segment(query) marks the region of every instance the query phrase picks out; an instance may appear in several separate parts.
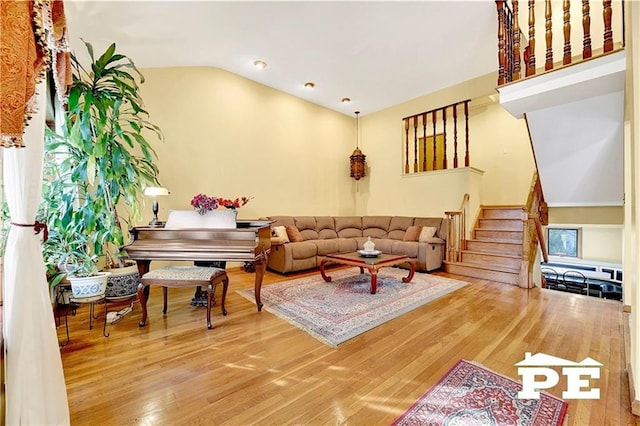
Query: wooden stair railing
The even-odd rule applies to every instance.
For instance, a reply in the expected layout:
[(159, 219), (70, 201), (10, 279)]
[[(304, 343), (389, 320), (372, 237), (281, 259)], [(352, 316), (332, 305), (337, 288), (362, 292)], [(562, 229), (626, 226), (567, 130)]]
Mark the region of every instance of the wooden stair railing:
[[(465, 128), (463, 133), (465, 147), (464, 160), (464, 167), (469, 167), (470, 163), (469, 150), (469, 103), (472, 100), (468, 99), (456, 103), (416, 114), (403, 118), (404, 138), (404, 174), (449, 169), (448, 151), (451, 149), (446, 145), (453, 139), (452, 165), (454, 169), (459, 167), (458, 141), (459, 137), (458, 132), (462, 133), (462, 124)], [(462, 112), (464, 116), (464, 123), (458, 124), (459, 119)], [(451, 117), (449, 129), (447, 129), (447, 117)]]
[(446, 217), (448, 218), (449, 224), (447, 240), (447, 245), (446, 260), (449, 262), (456, 262), (460, 261), (461, 251), (465, 249), (466, 233), (466, 211), (469, 200), (469, 194), (465, 193), (459, 210), (445, 212)]
[[(593, 57), (594, 51), (592, 44), (591, 27), (592, 14), (590, 0), (581, 0), (581, 20), (575, 22), (580, 22), (582, 28), (581, 55), (576, 57), (572, 56), (572, 44), (571, 35), (572, 31), (571, 6), (571, 0), (563, 0), (561, 17), (563, 41), (562, 48), (562, 61), (555, 63), (553, 59), (554, 55), (552, 44), (553, 38), (553, 13), (551, 0), (545, 0), (543, 14), (536, 10), (536, 1), (528, 0), (528, 39), (525, 43), (521, 43), (522, 30), (519, 21), (519, 0), (495, 0), (498, 18), (498, 82), (499, 86), (521, 79), (521, 66), (524, 66), (525, 77), (534, 76), (538, 72), (546, 72), (555, 68), (569, 65), (576, 61), (584, 60)], [(612, 0), (603, 0), (602, 3), (603, 41), (602, 47), (597, 49), (600, 56), (613, 51), (615, 46), (612, 25)], [(536, 19), (544, 22), (545, 59), (544, 70), (536, 70)], [(624, 33), (620, 24), (621, 45), (624, 46)]]
[(542, 226), (548, 224), (548, 209), (545, 201), (539, 176), (536, 171), (534, 175), (526, 206), (526, 212), (523, 218), (524, 223), (523, 236), (523, 252), (520, 273), (520, 286), (526, 288), (530, 288), (534, 286), (533, 276), (532, 274), (539, 245), (541, 251), (543, 260), (548, 263), (548, 253)]

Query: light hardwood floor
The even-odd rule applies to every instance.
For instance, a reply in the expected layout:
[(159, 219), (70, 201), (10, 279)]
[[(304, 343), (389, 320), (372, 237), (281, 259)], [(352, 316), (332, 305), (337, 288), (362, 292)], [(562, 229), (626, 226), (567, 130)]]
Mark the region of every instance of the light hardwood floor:
[[(592, 383), (601, 389), (601, 400), (569, 400), (567, 425), (636, 425), (636, 418), (630, 414), (629, 392), (623, 357), (623, 316), (621, 303), (548, 290), (524, 290), (513, 286), (437, 272), (441, 275), (468, 281), (472, 284), (389, 322), (332, 349), (266, 311), (259, 313), (253, 305), (234, 291), (252, 287), (253, 275), (237, 268), (231, 270), (227, 305), (229, 315), (223, 318), (217, 305), (212, 311), (213, 330), (206, 329), (204, 308), (190, 307), (192, 289), (169, 289), (169, 313), (163, 318), (161, 289), (151, 288), (148, 325), (139, 329), (140, 306), (115, 325), (107, 325), (110, 338), (101, 337), (101, 317), (92, 331), (88, 329), (88, 307), (81, 308), (75, 317), (69, 316), (71, 343), (61, 349), (72, 425), (180, 425), (184, 424), (267, 425), (383, 425), (390, 424), (460, 359), (473, 360), (497, 372), (519, 380), (514, 364), (523, 359), (525, 352), (541, 352), (576, 361), (589, 356), (603, 363), (601, 378)], [(267, 272), (265, 285), (291, 278)], [(559, 397), (566, 383), (562, 382), (549, 392)], [(64, 327), (57, 328), (60, 341), (64, 341)]]

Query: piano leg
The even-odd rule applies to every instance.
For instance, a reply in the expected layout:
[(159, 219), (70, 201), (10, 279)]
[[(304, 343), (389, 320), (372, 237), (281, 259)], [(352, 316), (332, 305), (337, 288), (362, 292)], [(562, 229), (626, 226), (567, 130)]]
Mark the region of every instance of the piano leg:
[(211, 321), (211, 312), (212, 300), (215, 289), (210, 282), (207, 287), (207, 312), (206, 316), (207, 326), (208, 330), (213, 328)]
[(255, 260), (255, 277), (254, 294), (258, 311), (262, 310), (263, 305), (261, 301), (261, 290), (263, 278), (265, 273), (267, 264), (266, 260), (266, 256), (262, 256)]
[(137, 293), (138, 299), (140, 303), (142, 314), (142, 318), (139, 323), (139, 327), (145, 326), (147, 318), (147, 302), (149, 295), (149, 286), (146, 286), (140, 282), (138, 286)]
[[(142, 318), (140, 322), (139, 321), (139, 326), (142, 327), (146, 324), (147, 316), (147, 303), (150, 291), (149, 286), (145, 286), (140, 282), (138, 286), (137, 293), (138, 299), (140, 303), (142, 314)], [(148, 271), (149, 273), (150, 261), (148, 260), (138, 260), (137, 264), (140, 277), (143, 277)]]

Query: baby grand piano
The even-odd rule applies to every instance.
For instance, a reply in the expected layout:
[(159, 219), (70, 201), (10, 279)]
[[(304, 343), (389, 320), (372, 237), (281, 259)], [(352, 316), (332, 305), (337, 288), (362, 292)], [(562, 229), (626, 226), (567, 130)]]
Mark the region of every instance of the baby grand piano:
[[(164, 228), (143, 226), (133, 228), (131, 232), (134, 241), (123, 248), (131, 259), (137, 261), (138, 269), (141, 277), (149, 270), (150, 262), (154, 260), (177, 261), (221, 261), (254, 262), (256, 271), (254, 289), (257, 308), (260, 312), (263, 305), (261, 301), (260, 293), (267, 262), (267, 256), (271, 248), (270, 229), (271, 221), (255, 220), (237, 220), (237, 228), (228, 229), (216, 228)], [(146, 302), (149, 296), (149, 286), (144, 288), (144, 301), (140, 300), (142, 309), (146, 312)]]

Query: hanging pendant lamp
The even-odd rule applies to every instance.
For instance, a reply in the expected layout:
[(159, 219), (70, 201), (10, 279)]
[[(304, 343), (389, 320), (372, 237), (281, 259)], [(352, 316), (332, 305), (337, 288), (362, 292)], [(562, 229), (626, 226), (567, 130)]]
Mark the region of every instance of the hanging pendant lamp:
[(365, 176), (366, 157), (359, 148), (358, 144), (359, 140), (359, 111), (355, 111), (356, 139), (356, 147), (351, 156), (350, 157), (350, 177), (354, 178), (357, 181)]

